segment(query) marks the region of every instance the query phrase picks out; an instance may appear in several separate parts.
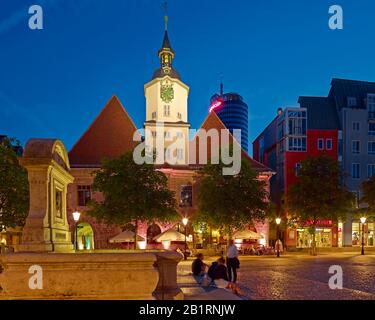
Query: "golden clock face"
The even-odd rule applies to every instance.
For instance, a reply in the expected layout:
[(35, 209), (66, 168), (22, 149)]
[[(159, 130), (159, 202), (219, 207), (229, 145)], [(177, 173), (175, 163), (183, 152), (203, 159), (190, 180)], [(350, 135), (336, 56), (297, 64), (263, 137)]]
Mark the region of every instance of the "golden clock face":
[(160, 97), (164, 103), (170, 103), (174, 98), (174, 93), (173, 84), (172, 84), (167, 81), (163, 84), (162, 82), (160, 92)]

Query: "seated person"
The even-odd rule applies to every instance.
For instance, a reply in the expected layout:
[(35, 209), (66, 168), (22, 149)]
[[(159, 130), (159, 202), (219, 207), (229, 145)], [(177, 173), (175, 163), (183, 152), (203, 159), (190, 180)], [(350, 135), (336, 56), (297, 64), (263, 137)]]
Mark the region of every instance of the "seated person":
[[(202, 253), (198, 253), (196, 258), (193, 262), (192, 265), (192, 272), (195, 277), (203, 277), (205, 274), (205, 270), (207, 265), (203, 262), (203, 255)], [(201, 279), (197, 279), (198, 282), (201, 282)]]
[(208, 271), (208, 276), (212, 279), (214, 283), (218, 288), (229, 289), (234, 293), (236, 294), (240, 294), (240, 292), (239, 287), (235, 284), (231, 282), (228, 281), (228, 273), (227, 268), (225, 264), (225, 259), (222, 257), (215, 262), (211, 265)]

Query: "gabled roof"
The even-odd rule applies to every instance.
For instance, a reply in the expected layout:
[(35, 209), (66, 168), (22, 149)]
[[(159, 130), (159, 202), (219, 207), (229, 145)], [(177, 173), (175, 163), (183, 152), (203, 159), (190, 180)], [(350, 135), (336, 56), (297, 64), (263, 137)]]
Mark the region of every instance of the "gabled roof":
[(100, 165), (103, 158), (114, 158), (119, 156), (128, 151), (132, 150), (138, 142), (133, 142), (133, 134), (137, 129), (133, 122), (116, 96), (113, 96), (87, 130), (73, 147), (69, 153), (70, 162), (72, 167), (89, 166), (96, 166)]
[[(219, 132), (219, 145), (221, 145), (221, 139), (220, 134), (221, 130), (228, 130), (224, 124), (220, 119), (215, 112), (210, 112), (204, 121), (197, 133), (194, 137), (190, 142), (190, 148), (189, 157), (190, 155), (189, 163), (194, 164), (194, 162), (199, 163), (200, 156), (199, 153), (199, 141), (198, 136), (201, 129), (208, 131), (211, 129), (217, 129)], [(259, 172), (272, 172), (271, 169), (258, 162), (253, 159), (241, 148), (241, 156), (246, 158), (250, 163), (253, 169)], [(211, 160), (211, 139), (207, 139), (207, 161)], [(229, 140), (233, 142), (238, 144), (236, 140), (235, 140), (229, 131)], [(194, 160), (192, 152), (195, 152), (196, 156), (195, 162)]]
[(307, 129), (332, 130), (339, 129), (339, 122), (337, 113), (335, 105), (330, 98), (322, 97), (311, 97), (301, 96), (298, 101), (301, 107), (307, 109)]

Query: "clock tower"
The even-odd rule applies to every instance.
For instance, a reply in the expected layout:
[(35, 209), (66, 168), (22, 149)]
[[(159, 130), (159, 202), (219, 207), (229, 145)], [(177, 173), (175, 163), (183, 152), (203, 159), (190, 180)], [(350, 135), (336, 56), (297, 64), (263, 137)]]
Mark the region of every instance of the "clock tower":
[(188, 121), (187, 106), (189, 88), (186, 84), (182, 82), (178, 73), (173, 67), (173, 61), (175, 54), (171, 46), (168, 34), (168, 15), (165, 16), (165, 26), (164, 37), (161, 49), (157, 52), (160, 60), (160, 66), (154, 73), (151, 81), (145, 84), (144, 90), (146, 101), (146, 120), (144, 124), (145, 130), (145, 135), (146, 149), (156, 152), (157, 157), (156, 161), (158, 164), (165, 163), (181, 165), (188, 164), (189, 136), (189, 129), (190, 125)]

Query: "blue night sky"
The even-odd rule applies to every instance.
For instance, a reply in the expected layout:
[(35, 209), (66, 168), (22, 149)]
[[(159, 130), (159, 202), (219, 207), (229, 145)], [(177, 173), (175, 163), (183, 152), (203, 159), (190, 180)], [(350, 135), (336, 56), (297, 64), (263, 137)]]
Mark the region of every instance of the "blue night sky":
[[(372, 37), (375, 27), (375, 0), (330, 0), (273, 0), (265, 1), (243, 0), (169, 0), (169, 34), (172, 46), (176, 53), (174, 64), (184, 82), (190, 86), (189, 117), (192, 128), (198, 128), (206, 116), (210, 97), (218, 91), (221, 72), (224, 80), (224, 91), (234, 91), (241, 94), (249, 106), (249, 124), (250, 142), (256, 137), (275, 115), (277, 107), (296, 106), (299, 95), (327, 95), (332, 77), (375, 81), (375, 42)], [(109, 0), (103, 1), (81, 0), (0, 0), (0, 133), (18, 138), (23, 144), (31, 137), (58, 137), (70, 149), (95, 118), (112, 95), (117, 95), (137, 126), (142, 127), (145, 116), (145, 101), (142, 86), (150, 80), (153, 72), (159, 65), (157, 51), (161, 45), (163, 34), (163, 13), (160, 0)], [(31, 31), (28, 27), (28, 6), (39, 3), (44, 8), (44, 31)], [(344, 30), (333, 31), (328, 28), (328, 7), (339, 3), (344, 9)]]

